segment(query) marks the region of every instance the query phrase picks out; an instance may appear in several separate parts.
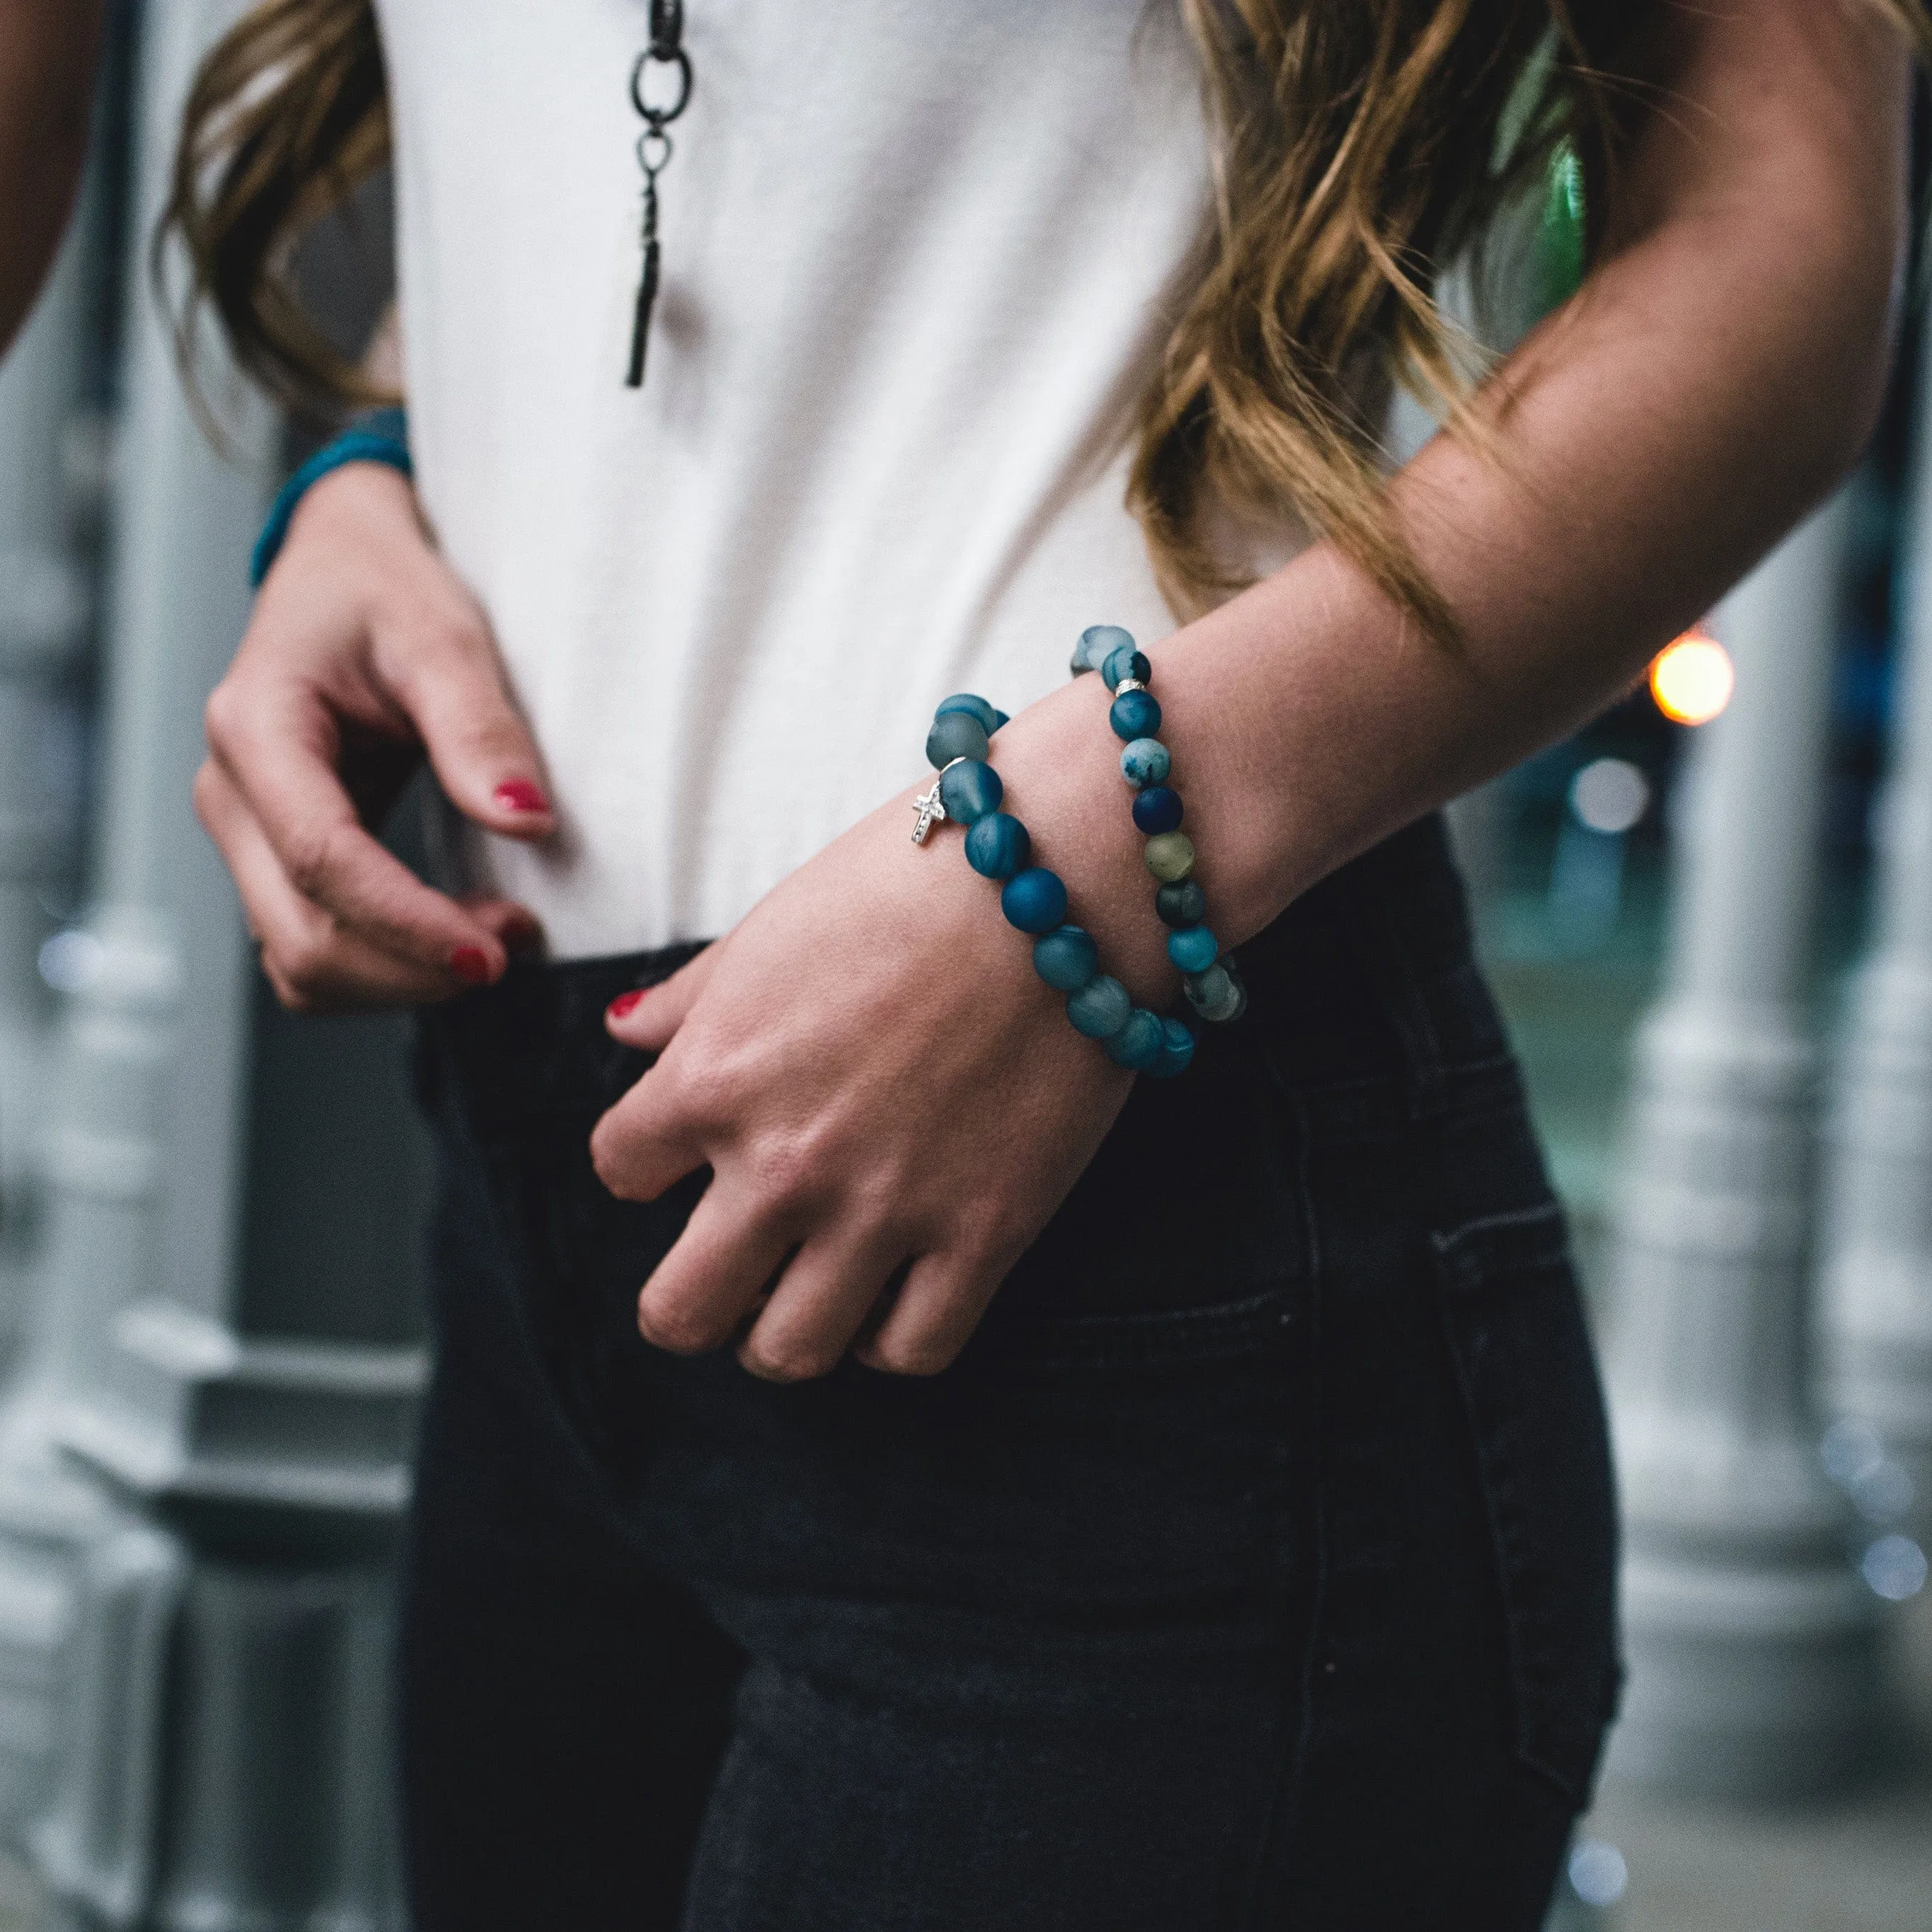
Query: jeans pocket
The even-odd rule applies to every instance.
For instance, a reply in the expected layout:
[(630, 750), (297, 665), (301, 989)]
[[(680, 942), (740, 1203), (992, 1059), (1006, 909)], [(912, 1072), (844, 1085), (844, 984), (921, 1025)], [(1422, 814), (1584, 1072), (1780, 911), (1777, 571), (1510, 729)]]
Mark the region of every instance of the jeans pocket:
[(1607, 1428), (1593, 1350), (1571, 1268), (1564, 1216), (1553, 1202), (1485, 1217), (1432, 1238), (1443, 1310), (1471, 1430), (1493, 1544), (1506, 1624), (1514, 1702), (1515, 1748), (1521, 1761), (1553, 1781), (1574, 1804), (1584, 1804), (1618, 1683), (1616, 1622), (1616, 1510)]
[(1036, 1370), (1158, 1371), (1277, 1354), (1289, 1338), (1299, 1306), (1298, 1284), (1284, 1284), (1178, 1306), (1102, 1314), (1045, 1315), (1003, 1310), (998, 1303), (968, 1349), (967, 1359), (984, 1359), (1007, 1368)]

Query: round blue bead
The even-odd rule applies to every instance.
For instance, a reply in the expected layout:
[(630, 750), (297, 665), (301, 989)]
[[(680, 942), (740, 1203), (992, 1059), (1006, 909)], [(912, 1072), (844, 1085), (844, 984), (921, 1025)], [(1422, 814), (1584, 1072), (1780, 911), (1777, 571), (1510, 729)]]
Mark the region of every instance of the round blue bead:
[(1141, 738), (1127, 743), (1120, 754), (1121, 770), (1127, 782), (1138, 788), (1160, 784), (1168, 778), (1171, 767), (1171, 756), (1167, 748), (1157, 739)]
[(1178, 882), (1161, 885), (1155, 897), (1157, 914), (1172, 928), (1198, 925), (1204, 920), (1206, 910), (1206, 895), (1198, 881), (1190, 878)]
[(1151, 679), (1151, 662), (1130, 644), (1110, 652), (1101, 667), (1101, 674), (1109, 690), (1116, 690), (1122, 681), (1132, 679), (1144, 684)]
[(1190, 1065), (1196, 1047), (1193, 1034), (1180, 1019), (1168, 1017), (1162, 1022), (1166, 1036), (1162, 1050), (1153, 1064), (1145, 1070), (1148, 1078), (1162, 1079), (1176, 1077)]
[(1161, 708), (1149, 692), (1136, 690), (1115, 697), (1110, 710), (1109, 722), (1117, 736), (1126, 741), (1156, 736), (1160, 730), (1162, 716)]
[(1083, 632), (1075, 650), (1071, 668), (1076, 675), (1084, 671), (1100, 670), (1111, 652), (1124, 646), (1131, 649), (1135, 643), (1131, 634), (1117, 625), (1102, 625), (1090, 627)]
[(1010, 715), (995, 707), (993, 712), (994, 722), (989, 728), (991, 734), (996, 734), (998, 730), (1010, 721)]
[(1032, 955), (1036, 972), (1048, 985), (1063, 992), (1076, 992), (1093, 980), (1098, 969), (1097, 946), (1090, 934), (1077, 926), (1064, 923), (1036, 940)]
[(977, 717), (964, 711), (947, 711), (938, 715), (928, 734), (926, 749), (928, 760), (935, 769), (942, 769), (954, 759), (962, 758), (983, 761), (989, 748), (989, 733)]
[(989, 736), (997, 730), (1004, 716), (988, 700), (974, 694), (958, 693), (944, 700), (936, 709), (935, 718), (957, 712), (975, 718)]
[(1106, 1040), (1124, 1028), (1132, 1010), (1131, 999), (1124, 986), (1109, 976), (1101, 973), (1067, 998), (1066, 1009), (1069, 1018), (1076, 1030), (1089, 1038)]
[(940, 799), (950, 820), (970, 826), (998, 809), (1003, 796), (1003, 782), (990, 766), (974, 759), (950, 766), (943, 774), (940, 781)]
[(1135, 824), (1143, 833), (1150, 836), (1178, 829), (1184, 817), (1182, 801), (1178, 794), (1166, 786), (1152, 786), (1140, 792), (1132, 804), (1132, 814)]
[(1001, 880), (1010, 879), (1025, 866), (1030, 854), (1030, 838), (1023, 824), (1011, 814), (997, 811), (977, 820), (970, 826), (964, 840), (965, 856), (974, 869), (986, 878)]
[(1138, 1072), (1152, 1066), (1166, 1048), (1166, 1030), (1161, 1018), (1145, 1009), (1133, 1008), (1120, 1030), (1106, 1041), (1104, 1049), (1117, 1065)]
[(1185, 974), (1204, 974), (1219, 957), (1219, 946), (1214, 934), (1204, 926), (1194, 925), (1171, 932), (1167, 941), (1167, 951), (1172, 962)]
[(1056, 874), (1043, 868), (1034, 867), (1020, 872), (1005, 885), (1001, 895), (1002, 911), (1010, 922), (1021, 931), (1042, 935), (1064, 922), (1067, 908), (1066, 888)]

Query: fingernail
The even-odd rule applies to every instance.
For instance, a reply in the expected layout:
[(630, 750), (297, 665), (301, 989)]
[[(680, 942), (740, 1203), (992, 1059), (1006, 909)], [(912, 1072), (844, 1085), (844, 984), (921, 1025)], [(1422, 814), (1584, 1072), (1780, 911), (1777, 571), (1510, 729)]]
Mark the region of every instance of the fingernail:
[(610, 1003), (607, 1009), (607, 1018), (613, 1022), (622, 1020), (636, 1008), (645, 997), (644, 990), (632, 990), (620, 994)]
[(498, 785), (494, 794), (494, 801), (502, 809), (514, 813), (548, 813), (551, 808), (546, 795), (536, 783), (524, 778), (512, 778)]
[(449, 969), (458, 977), (470, 985), (482, 985), (489, 977), (489, 966), (487, 956), (482, 950), (472, 945), (458, 948), (449, 958)]

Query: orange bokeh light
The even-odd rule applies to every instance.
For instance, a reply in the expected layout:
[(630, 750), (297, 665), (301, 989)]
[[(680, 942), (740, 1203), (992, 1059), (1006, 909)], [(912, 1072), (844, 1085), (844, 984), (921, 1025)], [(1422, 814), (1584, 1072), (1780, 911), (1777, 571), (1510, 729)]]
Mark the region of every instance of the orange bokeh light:
[(1657, 656), (1649, 670), (1649, 688), (1659, 710), (1672, 721), (1694, 727), (1717, 717), (1729, 703), (1735, 686), (1735, 672), (1730, 656), (1720, 643), (1700, 627), (1684, 633)]

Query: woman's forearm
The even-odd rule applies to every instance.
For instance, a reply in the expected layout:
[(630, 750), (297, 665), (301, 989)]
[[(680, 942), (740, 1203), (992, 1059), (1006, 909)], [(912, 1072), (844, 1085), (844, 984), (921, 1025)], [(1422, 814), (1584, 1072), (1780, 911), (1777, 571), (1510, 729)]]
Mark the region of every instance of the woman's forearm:
[[(1700, 614), (1845, 472), (1867, 436), (1882, 388), (1903, 232), (1908, 65), (1898, 36), (1847, 8), (1764, 0), (1684, 26), (1669, 100), (1653, 115), (1617, 200), (1608, 256), (1578, 298), (1530, 337), (1479, 399), (1490, 444), (1438, 436), (1396, 481), (1394, 502), (1414, 550), (1457, 614), (1464, 641), (1454, 652), (1430, 639), (1332, 546), (1324, 544), (1151, 652), (1215, 928), (1226, 944), (1251, 936), (1310, 884), (1390, 831), (1583, 722), (1626, 688), (1658, 647)], [(1092, 883), (1082, 902), (1133, 903), (1134, 917), (1102, 916), (1142, 990), (1160, 988), (1160, 935), (1138, 902), (1147, 884), (1117, 784), (1096, 803), (1078, 796), (1112, 758), (1096, 679), (1029, 712), (1002, 763), (1018, 762), (1069, 819), (1064, 855)]]
[(86, 156), (90, 110), (103, 10), (101, 0), (0, 0), (0, 353), (3, 353), (33, 303), (65, 227)]

